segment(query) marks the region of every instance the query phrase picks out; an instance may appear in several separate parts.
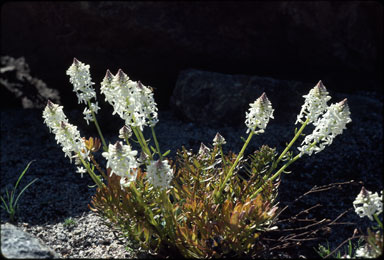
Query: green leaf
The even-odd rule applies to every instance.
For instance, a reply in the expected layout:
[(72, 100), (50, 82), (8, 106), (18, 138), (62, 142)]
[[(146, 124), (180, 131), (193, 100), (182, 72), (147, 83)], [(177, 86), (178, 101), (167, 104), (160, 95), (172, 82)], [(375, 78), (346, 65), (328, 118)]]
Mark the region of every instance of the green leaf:
[(153, 146), (150, 146), (151, 149), (156, 155), (157, 151)]
[(35, 179), (23, 188), (21, 192), (20, 192), (15, 201), (14, 205), (17, 205), (17, 203), (20, 197), (26, 189), (36, 181), (39, 179), (37, 178)]
[(165, 152), (162, 156), (164, 157), (168, 155), (171, 151), (172, 150), (169, 150)]
[(30, 165), (30, 164), (34, 161), (36, 160), (32, 160), (32, 161), (30, 161), (22, 173), (18, 179), (14, 188), (14, 190), (16, 190), (19, 183), (21, 179), (24, 175), (28, 169)]

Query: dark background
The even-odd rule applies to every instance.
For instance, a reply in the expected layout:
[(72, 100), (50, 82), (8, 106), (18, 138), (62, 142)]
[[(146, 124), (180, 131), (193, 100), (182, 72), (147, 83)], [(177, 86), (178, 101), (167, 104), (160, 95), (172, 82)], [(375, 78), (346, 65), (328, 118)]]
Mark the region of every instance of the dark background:
[[(66, 72), (74, 57), (91, 66), (91, 75), (97, 89), (108, 68), (115, 74), (120, 67), (135, 81), (139, 80), (155, 89), (155, 97), (160, 109), (156, 131), (162, 151), (172, 149), (171, 157), (183, 145), (197, 152), (201, 141), (209, 145), (218, 130), (226, 139), (225, 152), (231, 150), (237, 153), (242, 147), (240, 136), (246, 136), (244, 123), (221, 127), (202, 125), (200, 121), (212, 122), (226, 120), (231, 124), (248, 106), (249, 99), (259, 97), (261, 91), (265, 91), (276, 109), (275, 119), (271, 121), (265, 134), (253, 138), (246, 152), (251, 152), (265, 144), (282, 151), (293, 135), (295, 117), (303, 101), (302, 96), (321, 79), (331, 93), (333, 103), (348, 97), (352, 121), (342, 135), (335, 138), (333, 144), (320, 153), (303, 159), (291, 166), (292, 174), (282, 177), (279, 199), (281, 208), (313, 187), (338, 182), (355, 180), (355, 184), (339, 190), (310, 195), (300, 204), (291, 205), (286, 214), (291, 216), (320, 202), (323, 206), (313, 213), (319, 219), (326, 218), (333, 219), (346, 209), (351, 210), (341, 221), (370, 225), (368, 218), (360, 219), (352, 209), (352, 203), (363, 185), (370, 191), (377, 192), (383, 189), (383, 130), (382, 49), (383, 5), (374, 1), (257, 1), (133, 2), (7, 2), (1, 6), (1, 56), (24, 57), (30, 71), (25, 68), (23, 61), (14, 62), (17, 69), (0, 74), (1, 151), (0, 155), (2, 187), (15, 183), (20, 172), (30, 160), (37, 159), (23, 180), (23, 185), (36, 177), (41, 178), (25, 192), (21, 206), (22, 220), (33, 225), (45, 225), (46, 221), (57, 222), (89, 211), (87, 206), (94, 191), (87, 188), (85, 181), (92, 183), (88, 177), (80, 178), (43, 122), (40, 106), (29, 106), (38, 109), (25, 109), (24, 97), (31, 88), (48, 88), (57, 90), (70, 122), (78, 126), (81, 133), (88, 137), (93, 130), (82, 119), (83, 105), (78, 105)], [(117, 130), (124, 124), (121, 119), (111, 116), (111, 107), (103, 107), (98, 116), (102, 127), (107, 140), (113, 143), (117, 138)], [(333, 248), (352, 235), (355, 225), (335, 226), (328, 240)], [(317, 254), (311, 249), (318, 244), (316, 240), (313, 245), (304, 245), (309, 257)], [(218, 117), (221, 110), (234, 111), (230, 116)], [(185, 115), (183, 121), (174, 114)], [(231, 76), (240, 73), (247, 76)], [(53, 98), (56, 94), (47, 90)], [(208, 99), (205, 90), (210, 90)], [(1, 220), (6, 220), (2, 211)], [(234, 100), (239, 104), (230, 104)]]
[[(167, 108), (179, 72), (184, 69), (192, 68), (231, 74), (247, 74), (315, 83), (320, 79), (337, 91), (348, 92), (359, 90), (375, 90), (382, 93), (382, 50), (383, 6), (377, 1), (313, 1), (303, 2), (281, 1), (173, 1), (143, 2), (139, 1), (119, 2), (53, 2), (6, 2), (1, 9), (1, 54), (17, 58), (24, 56), (34, 75), (46, 82), (48, 87), (59, 90), (62, 103), (66, 106), (73, 106), (77, 103), (65, 72), (74, 57), (91, 66), (92, 80), (99, 84), (109, 68), (115, 74), (120, 67), (134, 80), (140, 80), (156, 89), (156, 98), (160, 108)], [(14, 100), (1, 98), (1, 107), (8, 107), (15, 104)]]

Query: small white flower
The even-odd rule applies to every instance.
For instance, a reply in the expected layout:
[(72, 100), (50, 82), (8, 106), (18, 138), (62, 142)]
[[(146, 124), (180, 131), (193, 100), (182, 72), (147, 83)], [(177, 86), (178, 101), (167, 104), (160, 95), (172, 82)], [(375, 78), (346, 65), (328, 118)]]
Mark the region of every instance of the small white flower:
[(98, 105), (98, 104), (97, 100), (95, 103), (90, 103), (90, 110), (96, 114), (97, 112), (100, 108)]
[[(265, 93), (263, 93), (255, 102), (250, 104), (249, 112), (246, 112), (246, 118), (245, 123), (248, 128), (246, 132), (247, 134), (251, 131), (255, 131), (256, 134), (257, 133), (263, 133), (268, 123), (270, 118), (274, 118), (273, 115), (273, 111), (271, 103), (267, 97)], [(260, 130), (256, 131), (256, 128), (260, 128)]]
[(379, 257), (381, 253), (378, 254), (378, 253), (367, 243), (356, 249), (356, 258), (377, 258)]
[(305, 102), (301, 109), (300, 113), (297, 117), (295, 124), (299, 122), (302, 123), (309, 117), (309, 123), (316, 123), (317, 119), (326, 111), (327, 107), (327, 102), (332, 98), (328, 94), (326, 89), (321, 80), (320, 80), (314, 88), (312, 88), (308, 94), (303, 96), (305, 98)]
[(354, 209), (355, 207), (355, 211), (359, 216), (361, 218), (367, 216), (372, 222), (373, 218), (373, 214), (379, 214), (382, 212), (383, 204), (383, 195), (382, 193), (380, 197), (377, 192), (376, 192), (372, 194), (372, 193), (373, 192), (366, 190), (363, 186), (360, 192), (353, 203)]
[(87, 108), (85, 108), (83, 112), (84, 118), (89, 126), (89, 121), (93, 121), (92, 113), (91, 110), (90, 110)]
[(350, 117), (350, 113), (349, 108), (347, 103), (347, 99), (345, 99), (338, 103), (332, 105), (328, 107), (326, 112), (323, 115), (315, 124), (316, 126), (312, 133), (312, 134), (306, 136), (300, 147), (297, 147), (301, 154), (305, 154), (312, 155), (313, 152), (317, 153), (323, 150), (326, 145), (330, 145), (335, 137), (343, 132), (344, 129), (346, 129), (346, 124), (352, 121)]
[(137, 168), (140, 166), (135, 157), (137, 155), (137, 151), (131, 149), (130, 145), (124, 145), (119, 141), (114, 144), (116, 145), (109, 144), (108, 152), (103, 152), (101, 155), (107, 159), (107, 163), (106, 167), (111, 169), (111, 175), (113, 173), (123, 178), (126, 185), (129, 185), (130, 182), (135, 181), (137, 174)]
[(213, 144), (214, 146), (226, 144), (226, 142), (225, 138), (218, 133), (217, 133), (214, 138), (213, 140)]
[(169, 164), (167, 160), (159, 160), (155, 161), (151, 161), (149, 165), (147, 167), (147, 177), (149, 182), (155, 187), (157, 187), (161, 189), (166, 189), (170, 187), (170, 183), (173, 177), (173, 171)]
[(83, 173), (86, 173), (88, 171), (83, 167), (77, 167), (77, 171), (76, 172), (81, 174), (81, 178), (83, 178)]

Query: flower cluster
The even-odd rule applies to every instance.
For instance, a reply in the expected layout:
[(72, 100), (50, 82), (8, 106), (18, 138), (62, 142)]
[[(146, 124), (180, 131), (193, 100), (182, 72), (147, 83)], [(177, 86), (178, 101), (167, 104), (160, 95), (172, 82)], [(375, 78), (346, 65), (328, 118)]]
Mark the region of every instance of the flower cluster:
[(158, 160), (156, 161), (151, 161), (149, 165), (147, 167), (147, 177), (150, 183), (155, 187), (162, 189), (166, 189), (170, 187), (170, 183), (173, 177), (173, 171), (168, 162), (168, 160)]
[(107, 168), (111, 168), (111, 175), (113, 173), (121, 177), (121, 186), (128, 186), (131, 182), (136, 180), (137, 172), (137, 168), (140, 166), (135, 157), (137, 154), (137, 150), (132, 150), (129, 145), (124, 145), (120, 140), (113, 145), (109, 143), (108, 152), (103, 152), (101, 155), (107, 159)]
[[(308, 94), (303, 96), (305, 99), (305, 103), (303, 105), (295, 123), (296, 124), (299, 122), (303, 124), (305, 120), (309, 119), (308, 123), (312, 123), (316, 124), (317, 119), (326, 111), (327, 107), (327, 102), (332, 98), (328, 94), (326, 89), (321, 80), (320, 80), (314, 88), (312, 88)], [(304, 118), (304, 121), (301, 119)]]
[(297, 147), (301, 154), (306, 154), (310, 155), (314, 152), (317, 153), (323, 150), (326, 145), (330, 145), (335, 137), (343, 132), (344, 129), (346, 129), (346, 124), (351, 122), (350, 113), (349, 108), (347, 103), (347, 98), (338, 103), (332, 105), (328, 107), (326, 111), (323, 115), (318, 121), (314, 123), (316, 126), (312, 133), (312, 134), (306, 136), (302, 143), (302, 147)]
[[(270, 118), (274, 118), (273, 115), (273, 111), (271, 103), (267, 97), (265, 93), (263, 93), (255, 102), (250, 104), (249, 112), (246, 112), (246, 118), (245, 123), (248, 128), (246, 133), (249, 133), (251, 130), (255, 133), (263, 133), (268, 123)], [(256, 131), (255, 132), (256, 128), (260, 128), (260, 130)]]
[(137, 82), (130, 80), (128, 76), (120, 69), (114, 77), (108, 69), (106, 75), (101, 83), (101, 91), (105, 96), (105, 100), (113, 106), (114, 110), (113, 114), (118, 114), (121, 118), (125, 120), (125, 124), (128, 126), (139, 127), (141, 131), (145, 125), (153, 127), (158, 122), (157, 113), (157, 106), (155, 102), (151, 88), (145, 86), (139, 81)]
[(363, 187), (362, 187), (361, 191), (356, 198), (353, 203), (353, 205), (355, 209), (356, 214), (358, 214), (360, 218), (367, 216), (372, 222), (373, 218), (374, 213), (375, 214), (379, 214), (382, 212), (383, 206), (383, 195), (382, 191), (380, 197), (377, 192), (373, 193), (372, 192), (367, 190)]
[[(68, 120), (63, 111), (63, 107), (48, 101), (47, 105), (43, 112), (44, 123), (49, 127), (50, 131), (54, 133), (57, 143), (61, 145), (66, 157), (69, 156), (71, 163), (73, 158), (78, 158), (79, 156), (84, 160), (88, 160), (88, 153), (84, 141), (81, 137), (77, 127), (68, 123)], [(83, 167), (78, 167), (78, 172), (83, 174), (84, 170)]]
[(78, 98), (78, 103), (82, 102), (87, 105), (89, 105), (89, 109), (88, 107), (84, 109), (83, 113), (85, 117), (84, 118), (89, 125), (89, 121), (93, 121), (92, 113), (97, 113), (100, 108), (96, 100), (93, 104), (91, 101), (92, 97), (96, 99), (96, 93), (93, 87), (92, 87), (95, 83), (91, 81), (90, 71), (90, 66), (83, 63), (74, 58), (73, 64), (69, 68), (66, 73), (66, 74), (70, 76), (70, 81), (74, 88), (73, 90), (76, 94)]

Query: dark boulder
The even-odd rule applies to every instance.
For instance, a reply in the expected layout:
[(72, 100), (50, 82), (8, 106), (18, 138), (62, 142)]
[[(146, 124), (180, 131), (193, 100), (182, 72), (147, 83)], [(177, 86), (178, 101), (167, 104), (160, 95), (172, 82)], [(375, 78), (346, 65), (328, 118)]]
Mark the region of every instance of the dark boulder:
[(2, 35), (1, 39), (2, 53), (16, 57), (24, 56), (36, 74), (50, 86), (60, 90), (63, 103), (74, 106), (77, 102), (65, 72), (74, 57), (90, 65), (94, 81), (99, 84), (108, 68), (114, 73), (121, 68), (131, 77), (155, 88), (157, 101), (161, 105), (167, 105), (179, 71), (189, 68), (194, 68), (225, 73), (257, 75), (285, 79), (314, 82), (321, 78), (337, 91), (347, 91), (360, 89), (381, 91), (382, 77), (382, 4), (372, 1), (350, 1), (290, 2), (284, 1), (258, 2), (160, 2), (8, 2), (2, 6)]

